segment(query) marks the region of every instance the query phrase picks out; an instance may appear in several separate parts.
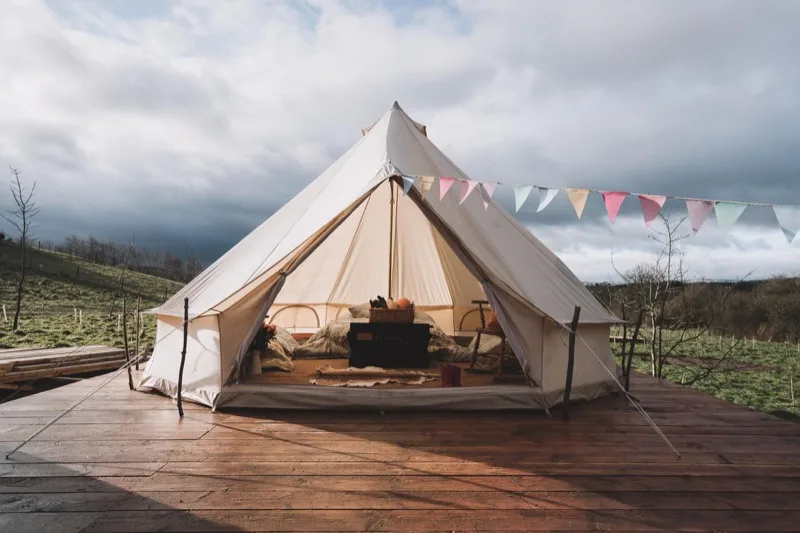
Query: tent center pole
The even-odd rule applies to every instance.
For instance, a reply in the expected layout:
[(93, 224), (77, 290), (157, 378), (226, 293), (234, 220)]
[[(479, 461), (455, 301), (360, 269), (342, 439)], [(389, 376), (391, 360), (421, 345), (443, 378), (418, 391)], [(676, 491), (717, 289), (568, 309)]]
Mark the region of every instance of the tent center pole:
[(390, 194), (389, 225), (389, 245), (388, 249), (389, 253), (388, 284), (388, 289), (387, 298), (392, 299), (393, 263), (394, 237), (394, 211), (395, 207), (394, 190), (394, 182), (391, 178), (389, 181)]

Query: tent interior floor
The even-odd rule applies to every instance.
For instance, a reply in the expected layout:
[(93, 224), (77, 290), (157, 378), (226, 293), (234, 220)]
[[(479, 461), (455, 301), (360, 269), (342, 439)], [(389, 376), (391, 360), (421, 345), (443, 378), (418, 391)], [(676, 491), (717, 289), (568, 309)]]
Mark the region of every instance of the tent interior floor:
[[(410, 384), (390, 383), (372, 385), (371, 389), (393, 389), (438, 388), (442, 386), (439, 376), (439, 367), (443, 364), (453, 365), (461, 368), (461, 387), (471, 387), (495, 385), (525, 385), (525, 380), (522, 374), (505, 374), (497, 377), (494, 372), (473, 372), (468, 370), (469, 362), (454, 362), (446, 363), (432, 362), (430, 368), (400, 369), (395, 370), (413, 370), (437, 375), (436, 379), (420, 384)], [(335, 369), (344, 369), (348, 367), (348, 359), (295, 359), (295, 370), (291, 372), (277, 371), (270, 371), (254, 375), (246, 375), (241, 382), (249, 384), (280, 385), (304, 385), (317, 386), (310, 383), (319, 368), (330, 366)]]

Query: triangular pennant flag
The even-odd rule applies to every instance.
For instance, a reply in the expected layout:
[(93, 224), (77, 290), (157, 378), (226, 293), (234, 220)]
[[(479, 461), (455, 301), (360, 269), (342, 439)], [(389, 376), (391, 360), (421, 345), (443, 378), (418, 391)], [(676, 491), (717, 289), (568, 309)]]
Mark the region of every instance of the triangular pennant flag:
[(407, 195), (414, 183), (414, 178), (412, 177), (406, 176), (402, 176), (403, 183), (403, 187), (404, 195)]
[(469, 180), (461, 180), (461, 193), (460, 198), (459, 205), (463, 204), (463, 203), (470, 194), (479, 183), (480, 182)]
[(611, 224), (613, 225), (621, 206), (628, 194), (625, 192), (602, 192), (602, 194), (608, 215)]
[(457, 180), (453, 177), (439, 177), (439, 189), (440, 187), (439, 199), (442, 200), (453, 184)]
[(800, 231), (800, 207), (792, 206), (784, 206), (774, 205), (773, 209), (779, 225), (784, 235), (789, 243), (792, 243), (795, 237)]
[(566, 192), (576, 212), (578, 219), (582, 218), (581, 217), (590, 191), (586, 189), (566, 189)]
[[(491, 199), (495, 190), (498, 184), (494, 182), (481, 182), (481, 185), (486, 193), (488, 199)], [(489, 209), (488, 208), (489, 202), (485, 199), (483, 202), (485, 210)]]
[(747, 206), (747, 204), (726, 202), (715, 202), (715, 211), (718, 224), (723, 233), (727, 234), (732, 228)]
[(422, 198), (425, 199), (426, 195), (431, 189), (434, 182), (434, 177), (428, 176), (419, 176), (419, 186), (421, 193)]
[(686, 200), (688, 215), (693, 232), (697, 233), (704, 222), (714, 208), (714, 202), (706, 200)]
[(643, 214), (646, 227), (650, 227), (666, 201), (666, 196), (650, 195), (639, 195), (639, 198)]
[(537, 212), (540, 212), (548, 206), (556, 196), (560, 189), (554, 189), (539, 187), (540, 199), (539, 207), (537, 208)]
[(516, 210), (518, 212), (530, 194), (534, 186), (528, 185), (514, 185), (513, 187), (514, 191)]

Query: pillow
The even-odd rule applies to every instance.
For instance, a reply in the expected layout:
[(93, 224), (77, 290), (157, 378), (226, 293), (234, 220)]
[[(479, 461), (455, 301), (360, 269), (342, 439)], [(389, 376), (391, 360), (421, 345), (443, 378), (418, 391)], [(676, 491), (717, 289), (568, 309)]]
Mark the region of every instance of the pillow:
[(368, 302), (366, 303), (352, 306), (348, 308), (353, 318), (369, 318), (370, 314), (369, 310), (371, 305)]

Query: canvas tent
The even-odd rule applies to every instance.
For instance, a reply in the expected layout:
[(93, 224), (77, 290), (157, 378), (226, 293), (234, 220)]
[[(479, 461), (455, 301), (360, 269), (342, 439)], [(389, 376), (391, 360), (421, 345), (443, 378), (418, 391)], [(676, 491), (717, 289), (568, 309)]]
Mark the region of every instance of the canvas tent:
[[(189, 334), (182, 397), (210, 406), (231, 405), (306, 407), (367, 405), (470, 408), (493, 407), (548, 407), (562, 401), (567, 361), (566, 329), (576, 305), (582, 307), (572, 396), (591, 399), (607, 391), (612, 379), (608, 370), (615, 368), (608, 341), (610, 324), (617, 321), (550, 250), (478, 187), (460, 206), (457, 186), (440, 201), (436, 180), (427, 195), (419, 179), (405, 196), (401, 176), (447, 176), (462, 180), (469, 178), (428, 139), (425, 127), (415, 122), (395, 103), (349, 150), (289, 202), (159, 308), (156, 346), (138, 387), (176, 396), (185, 298), (189, 301)], [(412, 297), (419, 308), (431, 314), (449, 335), (472, 328), (475, 317), (473, 300), (488, 298), (531, 385), (481, 390), (431, 389), (347, 390), (308, 386), (260, 387), (237, 383), (238, 369), (261, 320), (269, 313), (279, 325), (314, 329), (335, 318), (344, 307), (365, 302), (377, 294)]]

